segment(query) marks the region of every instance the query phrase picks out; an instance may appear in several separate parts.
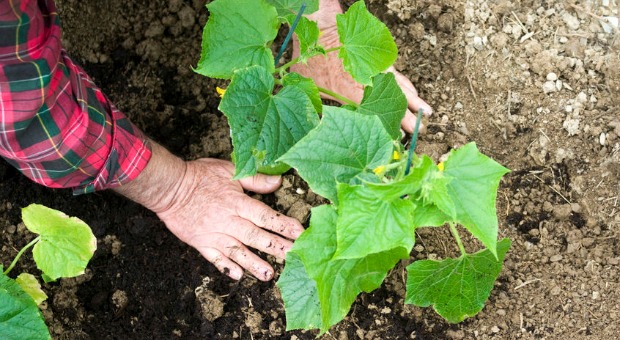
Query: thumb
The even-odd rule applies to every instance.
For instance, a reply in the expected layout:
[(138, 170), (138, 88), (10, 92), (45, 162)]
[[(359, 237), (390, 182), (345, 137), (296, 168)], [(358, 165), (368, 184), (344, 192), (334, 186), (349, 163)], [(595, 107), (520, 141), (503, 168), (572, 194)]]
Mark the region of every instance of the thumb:
[(244, 189), (247, 190), (262, 194), (269, 193), (274, 191), (280, 187), (282, 181), (281, 176), (271, 176), (262, 174), (258, 174), (254, 176), (241, 179), (239, 182)]

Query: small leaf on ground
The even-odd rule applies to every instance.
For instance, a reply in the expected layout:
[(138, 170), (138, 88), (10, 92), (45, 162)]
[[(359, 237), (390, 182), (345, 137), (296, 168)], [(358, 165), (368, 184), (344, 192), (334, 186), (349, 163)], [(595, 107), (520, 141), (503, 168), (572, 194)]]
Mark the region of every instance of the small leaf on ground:
[[(307, 277), (316, 283), (319, 305), (312, 299), (298, 299), (304, 301), (307, 315), (315, 315), (317, 307), (321, 316), (321, 333), (326, 332), (330, 327), (343, 319), (348, 313), (353, 302), (360, 292), (370, 292), (380, 286), (389, 270), (401, 259), (408, 257), (408, 253), (399, 248), (391, 251), (375, 254), (359, 259), (333, 260), (333, 255), (336, 250), (336, 233), (335, 226), (337, 218), (336, 210), (331, 206), (325, 205), (312, 209), (311, 227), (297, 239), (291, 251), (299, 256), (307, 273)], [(299, 275), (297, 280), (285, 280), (286, 284), (279, 282), (283, 298), (295, 296), (295, 291), (312, 285), (304, 281), (304, 275)], [(291, 319), (299, 315), (289, 315), (287, 311), (287, 322), (291, 322), (301, 328), (308, 328), (315, 327), (314, 319), (305, 320)], [(293, 301), (285, 301), (285, 305), (291, 305)], [(304, 308), (296, 305), (297, 310)]]
[(492, 159), (480, 153), (475, 143), (470, 143), (452, 152), (444, 163), (444, 174), (452, 179), (447, 185), (448, 192), (455, 206), (457, 221), (467, 229), (487, 247), (491, 252), (495, 254), (498, 232), (498, 224), (496, 208), (496, 201), (497, 191), (501, 177), (510, 171)]
[(319, 126), (309, 133), (286, 153), (279, 160), (297, 169), (299, 174), (315, 192), (329, 199), (333, 202), (337, 202), (336, 182), (349, 183), (358, 176), (367, 173), (373, 175), (372, 170), (378, 166), (388, 163), (392, 157), (393, 145), (391, 138), (382, 125), (378, 117), (365, 115), (340, 108), (324, 106), (324, 115)]
[[(509, 239), (504, 239), (497, 244), (497, 250), (493, 252), (487, 249), (474, 254), (469, 254), (456, 259), (449, 258), (442, 261), (424, 260), (416, 261), (407, 267), (408, 276), (407, 281), (407, 290), (405, 303), (412, 304), (422, 307), (433, 305), (434, 310), (449, 322), (454, 323), (460, 322), (467, 318), (475, 315), (481, 311), (493, 288), (494, 283), (501, 271), (505, 255), (509, 248), (511, 243)], [(499, 259), (494, 256), (496, 252)]]
[(349, 259), (362, 258), (372, 254), (391, 250), (400, 247), (405, 253), (409, 253), (414, 243), (414, 229), (412, 213), (413, 205), (411, 201), (399, 198), (391, 199), (379, 194), (364, 186), (352, 186), (340, 183), (338, 187), (338, 202), (337, 237), (338, 243), (334, 259)]
[(385, 24), (371, 14), (367, 9), (363, 1), (358, 1), (350, 7), (346, 13), (337, 15), (337, 27), (342, 47), (339, 53), (339, 57), (343, 59), (343, 64), (346, 71), (349, 72), (356, 81), (364, 85), (370, 85), (372, 77), (384, 71), (396, 61), (398, 52), (397, 47), (389, 30)]
[(275, 79), (266, 69), (260, 66), (253, 66), (236, 72), (218, 108), (227, 116), (230, 127), (234, 149), (233, 156), (235, 163), (235, 179), (251, 176), (255, 174), (260, 167), (276, 165), (276, 160), (286, 152), (319, 123), (319, 118), (309, 97), (302, 91), (301, 86), (286, 86), (278, 94), (273, 95)]
[(364, 90), (364, 96), (357, 110), (358, 112), (369, 115), (375, 115), (379, 117), (383, 125), (394, 140), (399, 140), (402, 138), (401, 131), (401, 122), (408, 107), (407, 99), (396, 81), (393, 73), (377, 74), (372, 79), (372, 85), (366, 86)]
[(200, 74), (211, 77), (229, 79), (233, 76), (235, 70), (254, 65), (261, 65), (271, 73), (275, 70), (273, 53), (269, 45), (276, 37), (280, 24), (276, 9), (264, 1), (250, 0), (216, 0), (207, 5), (209, 12), (209, 18), (203, 30), (201, 58), (195, 71)]
[(11, 340), (16, 340), (29, 339), (35, 340), (42, 339), (44, 340), (51, 339), (49, 332), (42, 315), (34, 300), (13, 280), (0, 271), (0, 334), (2, 339)]
[(275, 7), (277, 11), (279, 16), (282, 17), (292, 14), (297, 14), (301, 8), (302, 4), (306, 2), (306, 7), (304, 11), (304, 15), (310, 14), (316, 12), (319, 7), (319, 0), (265, 0), (270, 4)]
[(38, 305), (47, 299), (47, 295), (43, 291), (39, 282), (32, 274), (24, 273), (20, 273), (15, 280), (16, 282), (35, 302)]
[(41, 239), (33, 248), (33, 256), (38, 268), (42, 270), (46, 279), (55, 280), (60, 277), (73, 277), (83, 274), (85, 268), (96, 249), (97, 244), (96, 239), (88, 225), (76, 217), (70, 217), (59, 211), (37, 204), (32, 204), (22, 210), (22, 219), (27, 228), (32, 232), (40, 235)]

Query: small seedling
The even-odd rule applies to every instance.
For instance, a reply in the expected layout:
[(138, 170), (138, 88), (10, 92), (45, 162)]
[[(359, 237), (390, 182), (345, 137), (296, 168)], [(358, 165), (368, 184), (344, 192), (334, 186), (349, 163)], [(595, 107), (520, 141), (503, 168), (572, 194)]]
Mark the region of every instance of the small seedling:
[[(480, 312), (500, 272), (510, 241), (505, 239), (498, 242), (498, 224), (495, 205), (500, 178), (509, 170), (479, 152), (474, 142), (452, 151), (445, 162), (436, 165), (427, 155), (415, 155), (413, 142), (408, 151), (401, 142), (400, 123), (407, 109), (407, 100), (392, 73), (382, 73), (397, 59), (397, 48), (388, 28), (368, 11), (363, 1), (358, 1), (336, 20), (341, 46), (325, 49), (320, 43), (317, 23), (297, 14), (304, 4), (308, 15), (318, 9), (318, 0), (216, 0), (207, 5), (210, 15), (203, 32), (202, 53), (196, 72), (211, 77), (231, 80), (219, 107), (228, 119), (234, 148), (235, 180), (258, 173), (279, 174), (293, 167), (314, 192), (330, 200), (331, 204), (313, 208), (309, 227), (296, 241), (287, 256), (285, 268), (278, 282), (286, 310), (287, 329), (319, 329), (323, 333), (344, 318), (359, 293), (370, 292), (379, 287), (389, 271), (402, 259), (408, 259), (415, 241), (415, 229), (423, 227), (449, 226), (462, 255), (458, 258), (439, 261), (417, 261), (408, 266), (407, 293), (405, 302), (421, 306), (431, 306), (450, 322), (459, 322)], [(353, 78), (366, 87), (360, 104), (330, 90), (317, 87), (313, 80), (288, 71), (292, 65), (336, 52)], [(292, 26), (300, 42), (300, 56), (280, 66), (276, 66), (271, 47), (281, 25)], [(473, 254), (467, 253), (457, 231), (457, 224), (463, 226), (487, 248)], [(347, 104), (342, 107), (323, 105), (320, 98), (321, 92)]]
[(41, 313), (37, 306), (47, 298), (36, 278), (32, 274), (22, 273), (14, 280), (10, 278), (9, 274), (25, 251), (33, 247), (32, 253), (37, 267), (43, 272), (42, 276), (45, 282), (50, 282), (62, 277), (73, 277), (83, 274), (86, 266), (96, 249), (96, 239), (87, 224), (75, 217), (70, 217), (59, 211), (41, 205), (34, 204), (22, 209), (22, 219), (27, 229), (39, 235), (20, 250), (8, 268), (3, 271), (0, 265), (0, 333), (3, 339), (51, 339), (50, 335)]

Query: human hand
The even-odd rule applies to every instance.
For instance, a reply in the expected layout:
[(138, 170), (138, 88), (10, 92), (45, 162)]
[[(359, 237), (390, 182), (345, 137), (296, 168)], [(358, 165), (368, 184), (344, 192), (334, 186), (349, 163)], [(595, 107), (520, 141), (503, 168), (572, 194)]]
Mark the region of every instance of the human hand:
[[(341, 61), (333, 51), (324, 57), (320, 56), (309, 59), (306, 65), (300, 63), (293, 66), (291, 70), (304, 76), (313, 78), (318, 86), (334, 91), (355, 102), (360, 103), (363, 97), (363, 86), (355, 81), (344, 69)], [(316, 21), (322, 34), (319, 39), (321, 45), (327, 49), (340, 46), (336, 23), (336, 15), (343, 12), (337, 0), (320, 0), (320, 10), (307, 17)], [(408, 109), (401, 123), (402, 129), (411, 134), (416, 126), (416, 114), (421, 108), (428, 117), (432, 112), (432, 107), (419, 97), (416, 89), (410, 80), (392, 67), (386, 71), (394, 73), (397, 82), (408, 100)], [(299, 41), (294, 37), (293, 42), (293, 58), (299, 57)], [(327, 95), (323, 98), (335, 100)]]
[(273, 276), (274, 270), (268, 263), (250, 251), (248, 246), (283, 259), (292, 245), (291, 240), (297, 238), (304, 230), (299, 221), (276, 212), (263, 203), (251, 198), (244, 193), (244, 189), (259, 193), (272, 192), (280, 186), (282, 179), (278, 176), (259, 175), (232, 182), (234, 167), (230, 162), (214, 159), (201, 159), (189, 162), (184, 162), (172, 155), (156, 143), (153, 147), (153, 156), (143, 174), (125, 186), (115, 190), (154, 211), (172, 233), (181, 240), (195, 248), (221, 272), (236, 280), (242, 278), (244, 268), (261, 281), (269, 281)]

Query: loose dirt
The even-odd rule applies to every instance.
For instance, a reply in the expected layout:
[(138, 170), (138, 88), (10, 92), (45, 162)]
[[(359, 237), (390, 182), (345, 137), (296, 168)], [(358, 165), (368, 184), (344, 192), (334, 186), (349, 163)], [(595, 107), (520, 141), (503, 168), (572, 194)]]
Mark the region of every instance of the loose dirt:
[[(489, 0), (369, 0), (369, 9), (388, 24), (401, 50), (395, 67), (412, 79), (421, 94), (435, 109), (418, 150), (437, 159), (453, 148), (474, 140), (482, 151), (513, 171), (502, 181), (497, 200), (501, 235), (513, 241), (504, 269), (483, 312), (457, 325), (447, 324), (430, 309), (403, 305), (406, 262), (397, 266), (376, 292), (360, 295), (347, 318), (331, 329), (324, 339), (559, 339), (609, 339), (620, 334), (619, 242), (620, 212), (620, 37), (618, 30), (602, 20), (620, 15), (619, 1)], [(5, 265), (31, 237), (20, 224), (20, 209), (35, 201), (79, 217), (91, 225), (100, 243), (86, 276), (43, 285), (50, 297), (42, 309), (55, 339), (139, 338), (230, 339), (314, 339), (315, 331), (285, 331), (285, 317), (279, 292), (274, 282), (262, 283), (247, 277), (236, 283), (221, 275), (195, 251), (175, 239), (151, 212), (108, 192), (73, 197), (69, 190), (53, 190), (35, 186), (3, 162), (0, 166), (0, 255)], [(219, 111), (215, 87), (225, 82), (206, 79), (190, 71), (199, 58), (202, 27), (208, 16), (202, 0), (98, 1), (58, 0), (67, 50), (131, 119), (153, 138), (187, 160), (202, 157), (230, 158), (229, 128)], [(323, 203), (294, 173), (286, 174), (283, 187), (273, 195), (254, 196), (306, 223), (310, 207)], [(458, 253), (446, 229), (420, 229), (411, 259), (442, 258)], [(23, 259), (17, 269), (36, 273), (31, 259)], [(466, 248), (473, 250), (480, 245), (468, 238)], [(284, 265), (269, 257), (279, 272)]]

